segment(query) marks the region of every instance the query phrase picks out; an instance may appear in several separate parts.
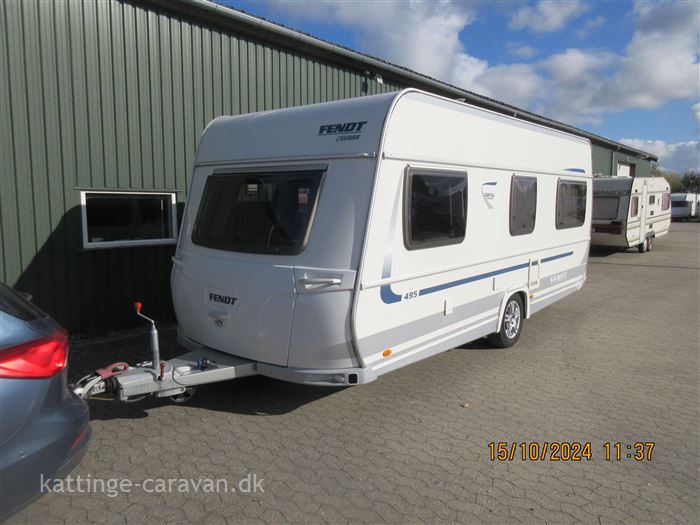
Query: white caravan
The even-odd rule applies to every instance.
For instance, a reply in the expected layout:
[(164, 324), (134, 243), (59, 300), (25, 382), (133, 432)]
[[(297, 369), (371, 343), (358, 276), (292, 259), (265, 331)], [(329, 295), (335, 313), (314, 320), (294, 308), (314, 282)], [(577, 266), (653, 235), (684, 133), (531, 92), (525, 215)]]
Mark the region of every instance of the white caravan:
[(593, 179), (593, 204), (591, 244), (622, 248), (637, 247), (641, 253), (651, 250), (655, 239), (668, 233), (671, 220), (671, 196), (669, 183), (663, 178), (606, 177)]
[(296, 382), (333, 386), (366, 383), (387, 372), (487, 335), (496, 346), (508, 347), (518, 340), (524, 319), (582, 287), (585, 280), (591, 225), (591, 147), (588, 140), (420, 91), (407, 91), (233, 117), (220, 117), (211, 122), (201, 137), (171, 277), (172, 295), (179, 326), (179, 341), (194, 354), (236, 357), (246, 371)]
[(672, 217), (673, 219), (678, 220), (684, 219), (686, 220), (698, 216), (698, 195), (691, 193), (674, 193), (671, 195)]

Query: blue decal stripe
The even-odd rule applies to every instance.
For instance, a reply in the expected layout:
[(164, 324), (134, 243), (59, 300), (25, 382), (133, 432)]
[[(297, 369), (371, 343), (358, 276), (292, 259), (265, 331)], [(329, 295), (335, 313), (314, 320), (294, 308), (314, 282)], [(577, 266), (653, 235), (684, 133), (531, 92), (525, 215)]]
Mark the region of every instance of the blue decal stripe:
[(579, 168), (566, 168), (562, 171), (567, 171), (579, 173), (584, 173), (585, 175), (585, 169)]
[(573, 255), (574, 251), (570, 251), (557, 255), (548, 257), (541, 260), (543, 264), (544, 263), (549, 262), (555, 260)]
[[(530, 265), (528, 262), (484, 273), (422, 289), (418, 292), (420, 296), (426, 295), (454, 287), (485, 279), (499, 275), (526, 268)], [(402, 301), (402, 296), (393, 292), (390, 284), (380, 286), (380, 295), (383, 303), (390, 304)], [(541, 259), (539, 263), (545, 263), (574, 255), (572, 250), (564, 253)], [(539, 262), (535, 261), (533, 266)]]
[(469, 277), (423, 289), (421, 289), (419, 295), (426, 295), (446, 289), (480, 280), (525, 268), (527, 268), (529, 263), (524, 263), (509, 267)]
[(380, 289), (380, 294), (381, 298), (384, 303), (389, 304), (400, 302), (403, 297), (394, 293), (391, 288), (391, 285), (383, 285)]

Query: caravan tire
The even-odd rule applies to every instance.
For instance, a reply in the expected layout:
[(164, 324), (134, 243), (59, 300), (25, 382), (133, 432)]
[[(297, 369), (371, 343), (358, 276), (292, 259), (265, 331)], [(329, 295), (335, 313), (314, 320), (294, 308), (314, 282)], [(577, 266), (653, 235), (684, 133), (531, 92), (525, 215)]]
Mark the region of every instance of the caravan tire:
[(643, 242), (637, 245), (637, 246), (639, 253), (644, 253), (648, 251), (649, 247), (649, 238), (647, 237)]
[(522, 328), (524, 319), (524, 311), (522, 299), (519, 294), (514, 294), (507, 300), (503, 317), (498, 332), (488, 336), (487, 339), (493, 346), (500, 348), (509, 348), (516, 344), (522, 332)]
[(653, 236), (649, 236), (647, 239), (647, 252), (653, 251), (652, 250), (654, 237)]

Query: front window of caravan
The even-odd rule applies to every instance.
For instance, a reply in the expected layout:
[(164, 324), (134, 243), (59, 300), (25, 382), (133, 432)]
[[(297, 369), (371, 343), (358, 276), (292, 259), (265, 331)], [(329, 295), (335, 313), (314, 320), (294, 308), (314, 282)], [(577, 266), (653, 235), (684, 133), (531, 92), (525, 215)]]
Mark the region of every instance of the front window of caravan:
[(670, 205), (674, 208), (683, 208), (688, 206), (686, 205), (690, 204), (686, 201), (673, 200)]
[(585, 222), (586, 210), (586, 202), (587, 188), (585, 182), (559, 180), (557, 195), (556, 218), (556, 229), (564, 229), (582, 226)]
[(437, 171), (409, 171), (406, 180), (404, 224), (404, 242), (407, 249), (419, 249), (460, 243), (465, 238), (467, 210), (467, 178), (465, 174)]
[(324, 171), (269, 172), (213, 175), (207, 180), (191, 239), (197, 245), (229, 251), (277, 254), (297, 254), (304, 250)]
[[(612, 220), (617, 218), (620, 199), (619, 197), (598, 197), (593, 199), (593, 219), (602, 220)], [(632, 216), (636, 215), (635, 212)]]

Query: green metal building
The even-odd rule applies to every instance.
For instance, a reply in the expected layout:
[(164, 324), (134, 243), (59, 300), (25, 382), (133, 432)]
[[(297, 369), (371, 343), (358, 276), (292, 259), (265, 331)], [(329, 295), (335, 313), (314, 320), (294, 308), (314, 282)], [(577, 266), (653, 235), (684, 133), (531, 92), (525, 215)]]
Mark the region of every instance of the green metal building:
[(140, 1), (110, 0), (3, 0), (0, 11), (0, 280), (33, 295), (34, 301), (74, 333), (99, 333), (137, 325), (130, 303), (142, 299), (149, 314), (160, 320), (173, 319), (169, 278), (177, 222), (185, 200), (198, 137), (213, 117), (302, 105), (416, 87), (589, 138), (593, 144), (593, 167), (596, 174), (611, 175), (623, 170), (634, 176), (648, 176), (656, 157), (621, 144), (469, 92), (402, 68), (208, 1), (200, 0), (162, 0)]

